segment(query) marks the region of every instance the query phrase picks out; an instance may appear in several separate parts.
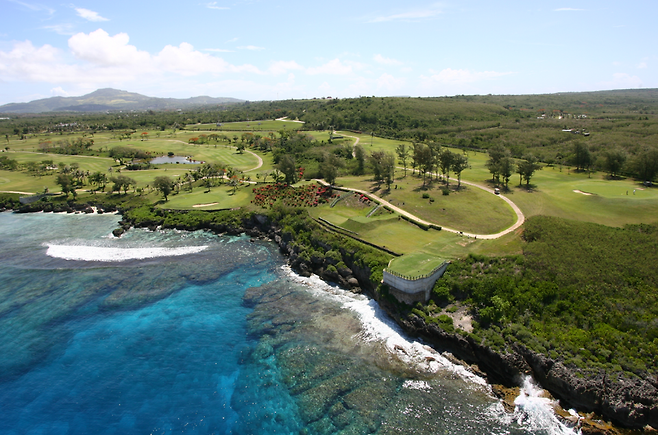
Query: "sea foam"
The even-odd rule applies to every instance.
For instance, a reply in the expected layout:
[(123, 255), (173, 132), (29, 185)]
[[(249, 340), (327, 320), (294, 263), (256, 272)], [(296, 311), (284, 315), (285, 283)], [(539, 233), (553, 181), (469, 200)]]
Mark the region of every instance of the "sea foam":
[(207, 246), (194, 246), (170, 248), (161, 247), (139, 248), (126, 248), (106, 247), (75, 245), (48, 245), (46, 255), (56, 258), (79, 261), (118, 262), (133, 260), (139, 260), (160, 257), (179, 256), (197, 253), (207, 249)]
[(307, 286), (310, 290), (318, 295), (324, 295), (341, 303), (343, 307), (352, 311), (358, 316), (363, 330), (354, 338), (367, 342), (381, 342), (389, 353), (419, 372), (430, 373), (437, 373), (441, 371), (449, 371), (463, 379), (470, 386), (489, 389), (486, 380), (472, 372), (462, 365), (454, 363), (429, 346), (411, 338), (401, 329), (399, 325), (382, 310), (376, 301), (361, 295), (357, 295), (328, 284), (315, 275), (305, 278), (294, 273), (288, 265), (281, 268), (294, 280)]

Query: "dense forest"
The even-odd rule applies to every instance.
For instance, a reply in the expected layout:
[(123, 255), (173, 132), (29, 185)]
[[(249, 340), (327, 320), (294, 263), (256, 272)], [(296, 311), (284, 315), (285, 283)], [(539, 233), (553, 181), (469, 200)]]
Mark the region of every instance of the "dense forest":
[(441, 321), (431, 313), (450, 303), (460, 301), (474, 307), (477, 314), (474, 335), (501, 350), (517, 341), (538, 352), (561, 360), (570, 365), (596, 372), (601, 369), (638, 375), (658, 374), (658, 280), (654, 266), (658, 260), (658, 227), (646, 225), (636, 225), (618, 228), (541, 216), (526, 221), (524, 233), (525, 244), (522, 256), (490, 257), (472, 255), (454, 263), (434, 289), (431, 303), (413, 311), (431, 321)]

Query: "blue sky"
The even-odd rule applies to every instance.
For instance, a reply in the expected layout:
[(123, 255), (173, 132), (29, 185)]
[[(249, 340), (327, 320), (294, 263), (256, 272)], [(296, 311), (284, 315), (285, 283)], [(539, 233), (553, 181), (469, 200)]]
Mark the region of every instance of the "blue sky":
[(439, 96), (463, 94), (527, 94), (658, 87), (658, 2), (654, 0), (605, 1), (564, 0), (551, 2), (458, 0), (442, 2), (422, 1), (301, 1), (251, 0), (183, 2), (166, 1), (77, 1), (70, 3), (33, 0), (0, 0), (3, 21), (0, 27), (0, 104), (29, 101), (53, 96), (78, 96), (100, 88), (111, 87), (152, 96), (183, 98), (202, 95), (257, 100), (324, 97), (393, 96)]

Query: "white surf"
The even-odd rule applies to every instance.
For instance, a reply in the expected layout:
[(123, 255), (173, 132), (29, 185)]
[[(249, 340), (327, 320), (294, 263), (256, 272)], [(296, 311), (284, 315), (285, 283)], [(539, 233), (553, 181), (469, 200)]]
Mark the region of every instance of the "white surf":
[(207, 246), (196, 246), (169, 248), (161, 247), (139, 248), (126, 248), (106, 247), (75, 245), (48, 245), (46, 255), (56, 258), (78, 261), (117, 262), (133, 260), (138, 260), (161, 257), (179, 256), (197, 253), (207, 249)]

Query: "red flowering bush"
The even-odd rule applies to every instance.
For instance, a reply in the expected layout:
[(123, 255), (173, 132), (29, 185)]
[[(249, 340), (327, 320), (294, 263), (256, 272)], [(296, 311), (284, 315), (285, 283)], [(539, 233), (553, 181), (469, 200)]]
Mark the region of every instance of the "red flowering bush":
[(281, 201), (284, 205), (292, 207), (311, 207), (320, 204), (326, 203), (328, 198), (335, 197), (331, 193), (330, 188), (316, 185), (309, 185), (298, 187), (294, 187), (281, 183), (276, 183), (252, 189), (256, 197), (251, 202), (256, 205), (264, 207), (271, 206), (277, 201)]

